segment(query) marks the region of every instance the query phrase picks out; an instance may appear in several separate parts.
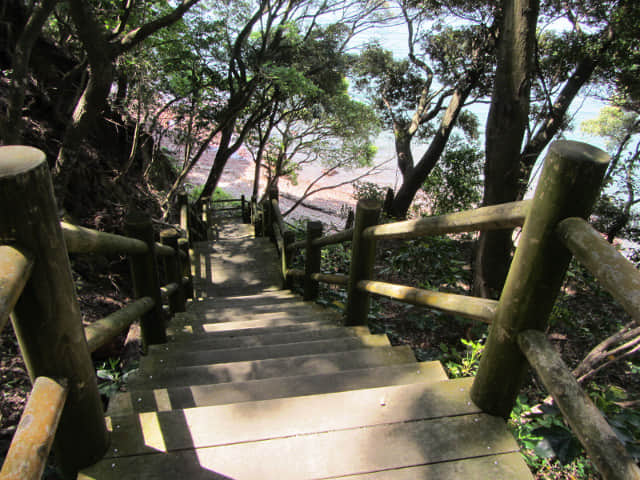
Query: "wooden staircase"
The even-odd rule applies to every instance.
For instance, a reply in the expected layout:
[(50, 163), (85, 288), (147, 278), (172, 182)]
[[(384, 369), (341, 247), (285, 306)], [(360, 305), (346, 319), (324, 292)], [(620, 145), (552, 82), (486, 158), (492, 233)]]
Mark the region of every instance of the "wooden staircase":
[(449, 380), (439, 362), (417, 362), (410, 348), (390, 345), (386, 336), (370, 334), (366, 327), (342, 328), (339, 314), (301, 300), (298, 296), (282, 290), (275, 249), (267, 238), (253, 238), (250, 225), (226, 224), (219, 227), (219, 242), (195, 244), (193, 271), (197, 297), (184, 314), (176, 315), (168, 329), (169, 343), (151, 347), (137, 374), (128, 381), (129, 392), (118, 394), (110, 403), (107, 420), (112, 435), (111, 446), (103, 460), (80, 473), (82, 479), (306, 479), (337, 478), (360, 479), (533, 479), (519, 454), (517, 444), (505, 428), (504, 420), (481, 413), (469, 398), (471, 379)]

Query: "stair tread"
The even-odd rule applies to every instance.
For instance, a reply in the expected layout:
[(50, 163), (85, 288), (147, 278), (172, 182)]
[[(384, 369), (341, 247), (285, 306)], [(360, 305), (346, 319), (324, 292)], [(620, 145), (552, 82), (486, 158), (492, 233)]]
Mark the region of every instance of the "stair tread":
[(332, 373), (271, 378), (241, 382), (128, 391), (119, 393), (110, 400), (108, 414), (113, 415), (147, 411), (167, 410), (280, 398), (318, 394), (421, 382), (426, 383), (446, 380), (447, 376), (440, 362), (432, 362), (410, 363), (341, 371)]
[(370, 335), (368, 327), (343, 327), (324, 325), (325, 328), (309, 329), (298, 331), (276, 331), (272, 333), (250, 334), (245, 334), (245, 330), (238, 331), (234, 334), (230, 333), (224, 336), (208, 335), (201, 337), (191, 337), (189, 341), (174, 341), (163, 344), (149, 346), (149, 352), (166, 352), (191, 351), (236, 348), (248, 348), (278, 344), (282, 345), (292, 343), (350, 336)]
[[(460, 382), (450, 381), (424, 387), (412, 385), (413, 396), (403, 387), (390, 387), (403, 393), (396, 395), (374, 391), (360, 391), (328, 396), (306, 397), (168, 412), (152, 412), (129, 418), (132, 428), (140, 425), (139, 431), (127, 436), (125, 427), (118, 429), (120, 419), (112, 419), (115, 424), (111, 456), (85, 471), (88, 476), (104, 470), (149, 478), (149, 472), (164, 476), (179, 472), (192, 478), (232, 478), (299, 479), (324, 478), (441, 463), (471, 457), (498, 456), (518, 450), (517, 444), (506, 428), (502, 419), (477, 412), (477, 408), (468, 399), (468, 380), (463, 388)], [(455, 405), (465, 413), (447, 417)], [(132, 456), (137, 450), (143, 451), (146, 455)], [(202, 477), (201, 468), (211, 477)], [(431, 407), (438, 411), (429, 413)]]
[(473, 378), (466, 378), (432, 383), (418, 383), (324, 394), (246, 402), (228, 405), (221, 405), (110, 417), (113, 431), (112, 444), (118, 451), (107, 451), (106, 457), (117, 457), (151, 452), (148, 442), (145, 422), (158, 422), (164, 434), (163, 441), (167, 452), (192, 447), (199, 448), (245, 442), (252, 442), (292, 436), (438, 418), (454, 415), (481, 414), (478, 407), (470, 400), (469, 393)]
[(176, 366), (204, 365), (209, 364), (281, 358), (302, 355), (335, 352), (371, 347), (391, 346), (386, 335), (363, 335), (323, 340), (316, 340), (292, 343), (253, 347), (189, 351), (170, 352), (155, 351), (153, 355), (142, 358), (140, 364), (140, 369), (155, 371)]
[(267, 329), (281, 327), (293, 331), (297, 329), (312, 328), (319, 325), (338, 326), (337, 322), (334, 317), (328, 316), (319, 318), (302, 317), (283, 319), (275, 318), (248, 320), (241, 320), (232, 322), (214, 323), (184, 322), (171, 322), (167, 328), (167, 334), (175, 336), (197, 334), (201, 334), (222, 333), (226, 332), (233, 335), (243, 331), (247, 334), (250, 332), (257, 333), (262, 329)]
[(363, 368), (375, 366), (416, 362), (412, 350), (408, 347), (399, 346), (395, 347), (378, 347), (331, 353), (306, 355), (282, 358), (184, 367), (163, 368), (159, 371), (133, 374), (128, 381), (132, 388), (155, 388), (165, 386), (182, 386), (245, 381), (254, 379), (311, 374), (331, 373), (342, 370)]

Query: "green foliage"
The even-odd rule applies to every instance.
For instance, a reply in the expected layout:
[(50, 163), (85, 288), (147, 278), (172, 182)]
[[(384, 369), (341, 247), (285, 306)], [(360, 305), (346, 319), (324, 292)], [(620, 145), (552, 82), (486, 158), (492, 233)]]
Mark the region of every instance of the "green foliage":
[(348, 274), (350, 262), (351, 254), (350, 248), (342, 244), (338, 244), (336, 245), (332, 245), (327, 248), (323, 248), (321, 252), (321, 271), (328, 273), (335, 273)]
[(480, 202), (482, 190), (482, 162), (484, 155), (478, 148), (470, 144), (463, 144), (457, 141), (453, 147), (447, 149), (443, 156), (427, 178), (423, 185), (423, 189), (432, 203), (431, 214), (438, 215), (473, 208)]
[(522, 453), (529, 466), (535, 471), (539, 470), (556, 460), (565, 466), (573, 464), (577, 459), (579, 464), (591, 464), (584, 457), (584, 453), (580, 444), (567, 427), (558, 408), (545, 405), (538, 406), (534, 414), (525, 394), (520, 394), (517, 399), (516, 404), (511, 413), (508, 424), (514, 435), (523, 449)]
[(457, 378), (475, 376), (479, 366), (480, 357), (484, 348), (482, 341), (477, 341), (461, 339), (461, 343), (465, 346), (464, 352), (460, 352), (454, 347), (450, 347), (443, 343), (439, 344), (442, 354), (442, 359), (448, 371), (450, 378)]
[(636, 461), (640, 461), (640, 411), (636, 409), (624, 408), (620, 405), (629, 400), (629, 396), (626, 390), (620, 387), (613, 385), (599, 385), (595, 383), (591, 383), (588, 390), (590, 398), (598, 408), (607, 418), (616, 435)]
[(102, 363), (97, 369), (96, 374), (99, 380), (99, 392), (107, 397), (110, 397), (123, 389), (128, 377), (135, 369), (137, 365), (129, 365), (125, 368), (123, 368), (123, 362), (118, 358), (109, 358), (107, 361)]
[(383, 251), (384, 264), (379, 270), (379, 274), (388, 276), (400, 272), (405, 276), (419, 279), (421, 288), (438, 290), (443, 289), (450, 292), (465, 293), (471, 281), (471, 271), (465, 259), (468, 253), (460, 242), (448, 237), (432, 237), (423, 239), (410, 240), (393, 249)]
[(386, 188), (372, 182), (363, 182), (359, 181), (355, 182), (353, 187), (354, 191), (353, 197), (357, 200), (365, 199), (369, 200), (373, 200), (377, 201), (381, 203), (384, 201), (386, 193)]
[(204, 189), (204, 185), (198, 185), (194, 186), (190, 184), (185, 184), (185, 186), (188, 190), (189, 200), (192, 203), (196, 201), (200, 196), (202, 192)]
[(217, 187), (211, 196), (211, 201), (228, 200), (234, 198), (232, 195), (223, 190), (219, 187)]

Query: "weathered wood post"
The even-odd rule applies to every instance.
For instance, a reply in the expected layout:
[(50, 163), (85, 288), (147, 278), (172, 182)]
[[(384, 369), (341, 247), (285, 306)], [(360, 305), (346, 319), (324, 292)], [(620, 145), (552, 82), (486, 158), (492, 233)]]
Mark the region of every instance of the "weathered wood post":
[(288, 252), (288, 248), (290, 244), (294, 243), (295, 239), (295, 232), (288, 230), (284, 232), (283, 238), (284, 242), (284, 248), (281, 259), (282, 263), (283, 274), (284, 280), (284, 288), (288, 289), (292, 289), (293, 280), (291, 276), (287, 275), (287, 273), (291, 265), (291, 260), (292, 254)]
[(169, 296), (169, 306), (172, 317), (176, 313), (185, 311), (185, 295), (182, 280), (182, 269), (178, 247), (179, 233), (175, 228), (169, 228), (160, 232), (160, 240), (162, 244), (171, 247), (176, 254), (164, 257), (165, 270), (168, 283), (177, 283), (178, 289)]
[(380, 212), (380, 204), (372, 200), (364, 199), (357, 202), (356, 208), (349, 279), (347, 287), (347, 300), (345, 325), (350, 326), (367, 324), (370, 301), (369, 293), (358, 290), (357, 283), (361, 280), (372, 279), (375, 258), (376, 240), (363, 237), (363, 230), (378, 223)]
[(256, 197), (252, 196), (250, 200), (249, 206), (250, 212), (250, 220), (251, 224), (255, 226), (256, 222)]
[(318, 297), (319, 289), (319, 282), (311, 277), (312, 274), (320, 272), (321, 260), (321, 248), (317, 247), (312, 244), (313, 240), (322, 236), (323, 226), (321, 222), (315, 221), (309, 221), (307, 224), (307, 229), (305, 253), (305, 266), (304, 287), (303, 298), (305, 301), (310, 300), (314, 300)]
[(275, 237), (273, 227), (273, 223), (275, 220), (275, 215), (273, 211), (272, 199), (279, 200), (279, 192), (277, 187), (273, 186), (268, 190), (267, 200), (263, 208), (265, 213), (264, 218), (264, 223), (263, 227), (266, 235), (273, 241), (275, 241)]
[(190, 244), (191, 239), (191, 235), (189, 222), (188, 203), (188, 194), (185, 192), (180, 192), (177, 197), (178, 201), (178, 206), (180, 222), (180, 227), (185, 233), (185, 237)]
[(34, 148), (19, 146), (8, 146), (0, 148), (0, 243), (13, 244), (33, 253), (35, 262), (31, 275), (14, 308), (12, 320), (26, 366), (32, 381), (41, 376), (68, 380), (69, 391), (58, 428), (54, 445), (56, 459), (66, 476), (75, 478), (76, 471), (94, 463), (102, 457), (108, 446), (109, 441), (94, 369), (85, 339), (81, 316), (75, 292), (66, 246), (60, 226), (49, 170), (44, 153)]
[(154, 308), (141, 317), (140, 322), (142, 341), (142, 350), (146, 353), (148, 345), (166, 343), (166, 334), (164, 317), (162, 311), (161, 293), (156, 260), (154, 232), (150, 216), (138, 211), (130, 211), (125, 219), (125, 231), (128, 236), (144, 241), (148, 247), (147, 253), (130, 255), (130, 265), (135, 298), (150, 297), (154, 300)]
[(506, 418), (510, 413), (527, 368), (527, 363), (517, 344), (517, 336), (521, 331), (529, 329), (544, 330), (570, 260), (571, 256), (555, 234), (555, 229), (559, 221), (568, 217), (588, 217), (598, 195), (609, 158), (605, 152), (589, 145), (577, 142), (557, 141), (552, 144), (546, 158), (530, 211), (524, 224), (517, 249), (509, 271), (471, 393), (473, 401), (485, 412)]
[(194, 295), (193, 276), (192, 277), (189, 243), (186, 238), (182, 238), (178, 239), (178, 248), (183, 252), (184, 256), (181, 262), (182, 272), (183, 281), (185, 277), (189, 280), (183, 284), (185, 296), (187, 298), (193, 299)]
[(241, 208), (242, 222), (247, 225), (250, 221), (250, 217), (245, 198), (245, 194), (241, 195)]

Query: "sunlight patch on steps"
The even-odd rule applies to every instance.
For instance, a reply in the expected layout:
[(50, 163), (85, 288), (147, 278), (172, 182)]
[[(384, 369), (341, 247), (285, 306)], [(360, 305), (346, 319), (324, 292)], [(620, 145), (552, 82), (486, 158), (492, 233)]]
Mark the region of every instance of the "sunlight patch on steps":
[(167, 450), (159, 420), (156, 412), (147, 412), (141, 413), (138, 416), (145, 445), (158, 451), (163, 452), (167, 452)]

